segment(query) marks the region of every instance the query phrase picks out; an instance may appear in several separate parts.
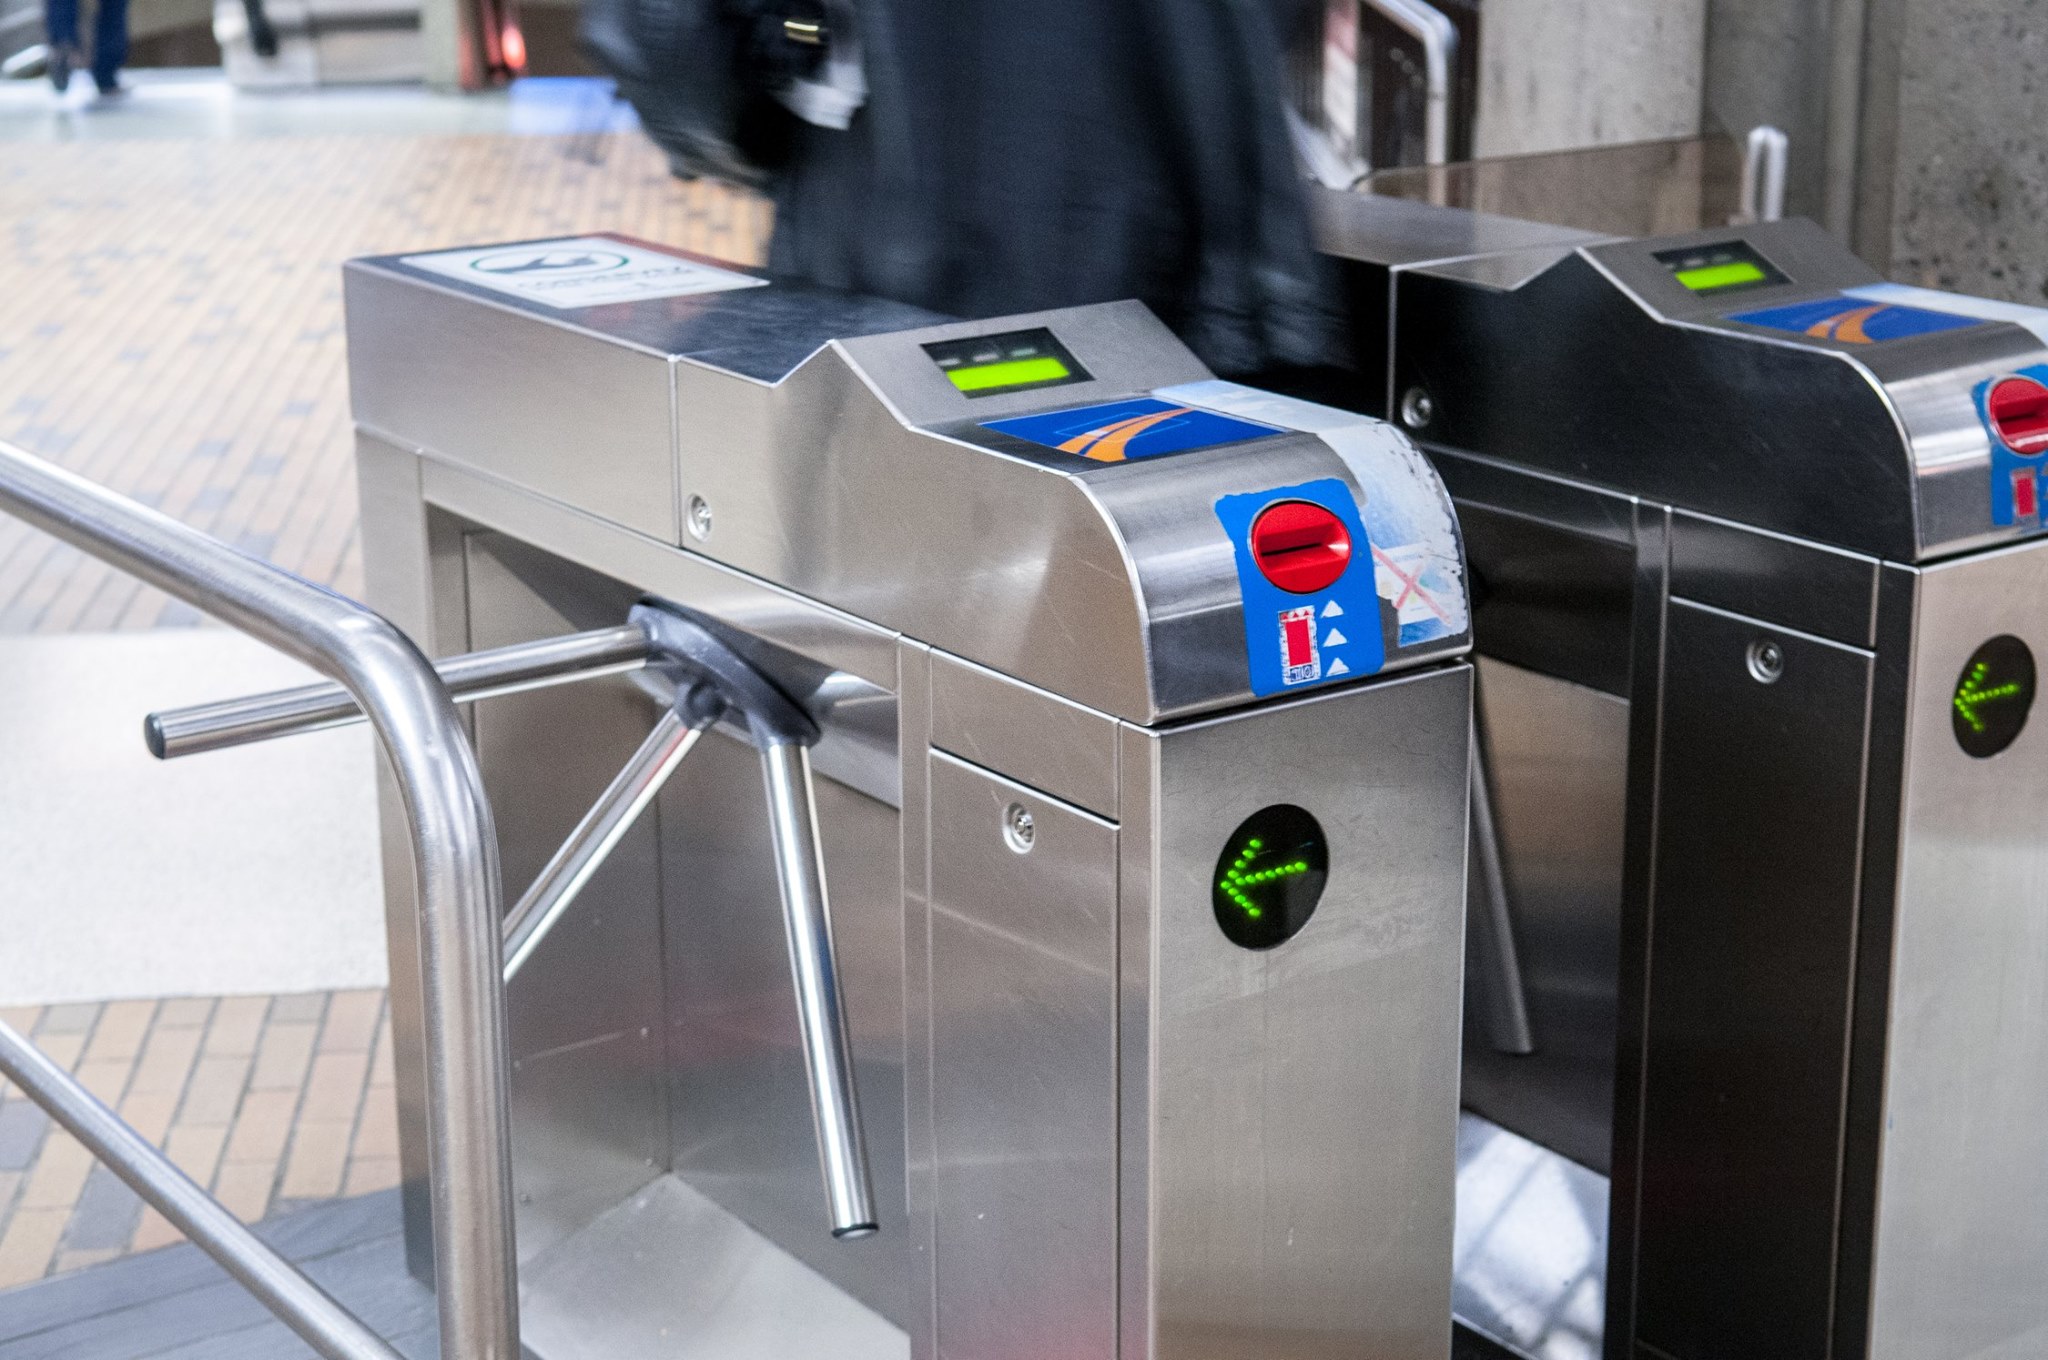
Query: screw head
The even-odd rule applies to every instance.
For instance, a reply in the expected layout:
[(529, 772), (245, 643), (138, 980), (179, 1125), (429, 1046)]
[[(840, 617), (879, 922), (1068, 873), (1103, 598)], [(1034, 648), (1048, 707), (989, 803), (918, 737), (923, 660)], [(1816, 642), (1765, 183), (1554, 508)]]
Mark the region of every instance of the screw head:
[(1756, 681), (1763, 684), (1775, 683), (1783, 674), (1785, 661), (1783, 649), (1778, 642), (1760, 639), (1751, 643), (1747, 653), (1747, 668)]
[(1422, 387), (1411, 387), (1403, 394), (1400, 404), (1400, 416), (1403, 424), (1412, 429), (1421, 429), (1430, 424), (1434, 416), (1434, 401)]
[(1005, 840), (1013, 852), (1020, 854), (1029, 853), (1035, 842), (1035, 820), (1031, 812), (1020, 804), (1012, 803), (1006, 809), (1003, 815), (1003, 832)]
[(700, 541), (708, 539), (712, 526), (712, 510), (707, 501), (699, 495), (692, 495), (687, 502), (686, 513), (686, 527), (691, 536)]

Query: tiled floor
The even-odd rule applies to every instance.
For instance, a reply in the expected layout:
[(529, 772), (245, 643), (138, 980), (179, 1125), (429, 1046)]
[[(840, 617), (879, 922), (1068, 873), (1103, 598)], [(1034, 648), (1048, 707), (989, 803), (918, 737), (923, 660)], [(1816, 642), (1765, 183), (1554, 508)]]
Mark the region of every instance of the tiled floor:
[[(368, 1193), (398, 1183), (396, 1119), (383, 993), (377, 990), (278, 996), (91, 1003), (0, 1011), (0, 1018), (32, 1039), (239, 1216), (252, 1222), (294, 1202)], [(0, 1085), (0, 1289), (180, 1240), (181, 1235), (20, 1093)]]
[[(6, 144), (0, 176), (0, 436), (314, 580), (350, 592), (360, 589), (339, 265), (352, 255), (615, 229), (741, 261), (760, 258), (769, 216), (764, 202), (713, 185), (677, 182), (639, 133), (580, 136), (365, 136)], [(0, 633), (117, 629), (194, 623), (192, 611), (0, 516)]]
[[(763, 201), (711, 185), (677, 183), (637, 132), (519, 135), (517, 111), (340, 100), (265, 114), (253, 128), (193, 106), (162, 122), (51, 115), (17, 97), (0, 115), (0, 436), (321, 583), (354, 593), (360, 582), (339, 267), (350, 256), (613, 229), (743, 262), (761, 258), (769, 220)], [(379, 992), (367, 991), (212, 1000), (118, 1001), (0, 1011), (247, 1220), (292, 1201), (361, 1194), (396, 1182), (395, 1114)], [(0, 1099), (0, 1288), (171, 1241), (175, 1233), (16, 1091)], [(0, 633), (68, 633), (190, 625), (192, 611), (0, 515)], [(348, 135), (304, 135), (329, 115)], [(203, 96), (233, 113), (236, 104), (216, 90)], [(502, 132), (470, 133), (498, 117)]]

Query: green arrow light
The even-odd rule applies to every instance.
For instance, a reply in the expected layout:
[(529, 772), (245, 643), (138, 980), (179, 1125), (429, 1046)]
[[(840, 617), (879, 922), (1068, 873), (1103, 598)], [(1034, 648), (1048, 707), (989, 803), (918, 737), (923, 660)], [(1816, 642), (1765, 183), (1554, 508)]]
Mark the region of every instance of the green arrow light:
[(1975, 732), (1984, 733), (1987, 725), (1979, 710), (1987, 706), (2018, 697), (2024, 688), (2020, 682), (2012, 681), (1989, 687), (1983, 686), (1989, 670), (1988, 662), (1976, 662), (1955, 692), (1953, 701), (1956, 710), (1966, 724)]

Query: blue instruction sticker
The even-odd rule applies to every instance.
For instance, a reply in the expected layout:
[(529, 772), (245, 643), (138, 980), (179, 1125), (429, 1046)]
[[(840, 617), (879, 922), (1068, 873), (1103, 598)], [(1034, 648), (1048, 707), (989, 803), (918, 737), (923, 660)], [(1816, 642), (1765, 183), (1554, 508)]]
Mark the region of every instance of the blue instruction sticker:
[(1992, 389), (2014, 383), (2023, 387), (2029, 382), (2048, 390), (2048, 365), (2035, 365), (2017, 369), (2013, 374), (1979, 383), (1973, 390), (1973, 402), (1990, 440), (1990, 498), (1992, 522), (2003, 527), (2021, 524), (2031, 527), (2043, 524), (2044, 509), (2048, 509), (2048, 447), (2048, 437), (2036, 429), (2017, 437), (2018, 443), (2010, 442), (1992, 419), (1990, 407)]
[[(1262, 492), (1219, 497), (1214, 509), (1233, 545), (1240, 586), (1250, 687), (1256, 697), (1378, 673), (1385, 664), (1385, 647), (1372, 546), (1350, 488), (1342, 480), (1328, 478)], [(1267, 511), (1290, 502), (1305, 502), (1333, 513), (1348, 533), (1348, 562), (1334, 579), (1308, 592), (1283, 589), (1267, 578), (1253, 552), (1253, 528)]]
[(1981, 318), (1866, 300), (1845, 294), (1835, 297), (1729, 315), (1727, 320), (1803, 336), (1859, 344), (1872, 344), (1981, 325)]
[(1284, 432), (1274, 427), (1153, 398), (1140, 398), (984, 422), (983, 427), (1060, 451), (1102, 462), (1135, 460), (1255, 439)]

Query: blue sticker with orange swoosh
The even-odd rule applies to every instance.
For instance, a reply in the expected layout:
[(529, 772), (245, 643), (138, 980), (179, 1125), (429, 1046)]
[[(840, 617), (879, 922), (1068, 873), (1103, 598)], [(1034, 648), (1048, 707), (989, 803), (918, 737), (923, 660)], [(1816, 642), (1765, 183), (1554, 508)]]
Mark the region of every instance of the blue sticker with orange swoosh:
[(1845, 294), (1829, 298), (1728, 315), (1727, 320), (1807, 337), (1857, 344), (1873, 344), (1981, 325), (1980, 318), (1900, 305), (1873, 302)]
[(1121, 462), (1189, 451), (1285, 433), (1275, 427), (1153, 398), (1139, 398), (984, 422), (983, 427), (1049, 448), (1101, 462)]

